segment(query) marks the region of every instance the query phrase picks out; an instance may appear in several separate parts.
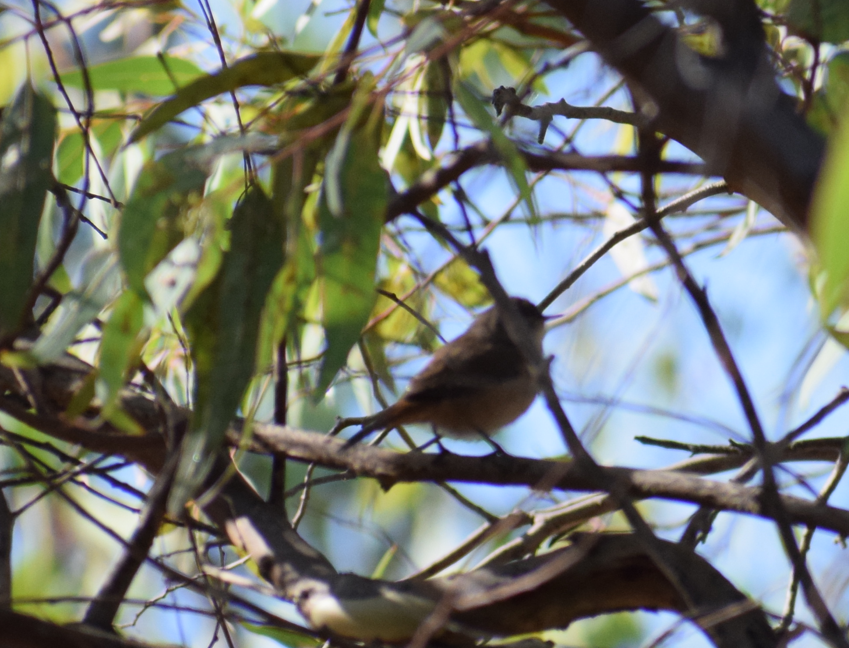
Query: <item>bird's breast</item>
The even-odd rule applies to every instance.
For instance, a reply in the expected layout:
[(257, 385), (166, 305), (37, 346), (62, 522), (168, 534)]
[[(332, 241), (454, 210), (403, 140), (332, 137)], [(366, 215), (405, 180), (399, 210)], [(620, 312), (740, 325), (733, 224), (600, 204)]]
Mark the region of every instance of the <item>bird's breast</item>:
[(439, 433), (449, 437), (472, 440), (479, 438), (480, 433), (490, 434), (512, 422), (525, 412), (534, 400), (536, 392), (530, 379), (523, 378), (465, 393), (462, 397), (441, 399), (437, 402), (429, 404), (424, 413), (426, 418), (417, 422), (434, 424), (437, 428)]

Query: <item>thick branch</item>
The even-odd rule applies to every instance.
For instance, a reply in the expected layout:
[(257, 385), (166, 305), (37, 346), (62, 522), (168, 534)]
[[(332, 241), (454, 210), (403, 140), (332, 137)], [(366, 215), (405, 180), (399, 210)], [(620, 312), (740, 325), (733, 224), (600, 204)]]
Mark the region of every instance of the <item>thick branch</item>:
[[(536, 460), (505, 456), (488, 456), (484, 462), (478, 457), (413, 453), (405, 454), (373, 447), (355, 446), (343, 451), (344, 441), (317, 434), (264, 424), (255, 424), (253, 429), (258, 442), (265, 444), (268, 451), (284, 452), (292, 459), (352, 471), (357, 474), (374, 478), (387, 488), (398, 482), (438, 481), (507, 485), (524, 485), (535, 489), (543, 485), (548, 488), (579, 491), (597, 491), (597, 485), (572, 462)], [(736, 484), (705, 480), (695, 475), (668, 471), (605, 467), (603, 471), (610, 483), (617, 483), (630, 497), (641, 498), (658, 497), (768, 518), (771, 514), (763, 507), (761, 489)], [(779, 499), (794, 523), (810, 524), (843, 535), (849, 534), (849, 511), (825, 506), (799, 498), (785, 495)]]
[(806, 230), (808, 206), (824, 152), (824, 140), (805, 124), (792, 99), (780, 90), (766, 56), (762, 38), (756, 38), (759, 25), (746, 21), (746, 30), (725, 29), (725, 35), (731, 45), (725, 58), (707, 59), (698, 55), (681, 42), (673, 30), (662, 25), (639, 0), (547, 0), (548, 4), (564, 16), (591, 41), (596, 50), (631, 83), (649, 95), (657, 108), (656, 128), (680, 142), (705, 160), (711, 173), (724, 176), (734, 190), (746, 195), (798, 230)]

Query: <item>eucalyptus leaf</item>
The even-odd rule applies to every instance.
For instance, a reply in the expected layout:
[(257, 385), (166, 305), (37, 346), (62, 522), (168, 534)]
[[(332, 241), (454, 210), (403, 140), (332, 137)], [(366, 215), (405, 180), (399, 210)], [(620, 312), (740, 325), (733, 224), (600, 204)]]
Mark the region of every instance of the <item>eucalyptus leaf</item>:
[[(160, 96), (171, 94), (204, 74), (198, 66), (187, 60), (164, 55), (162, 60), (156, 56), (135, 56), (101, 63), (87, 68), (90, 84), (94, 90), (112, 90), (124, 92), (134, 92)], [(85, 85), (82, 69), (61, 73), (61, 81), (66, 86), (81, 88)]]
[(34, 261), (38, 230), (47, 192), (52, 179), (51, 167), (56, 129), (56, 114), (51, 102), (26, 83), (19, 92), (10, 108), (6, 111), (0, 124), (0, 237), (0, 338), (15, 331), (24, 325), (28, 315), (25, 311), (34, 277)]
[[(339, 138), (335, 149), (328, 158), (328, 171), (319, 207), (319, 221), (322, 241), (319, 256), (319, 266), (322, 285), (323, 324), (325, 329), (327, 344), (320, 372), (316, 395), (320, 398), (339, 369), (345, 364), (348, 353), (359, 337), (363, 327), (367, 322), (375, 299), (375, 274), (386, 205), (388, 201), (388, 176), (378, 162), (378, 139), (366, 128), (356, 128), (348, 138)], [(330, 181), (335, 183), (335, 194), (331, 200)]]
[(536, 220), (537, 214), (527, 177), (528, 169), (522, 156), (515, 145), (503, 132), (500, 125), (496, 124), (487, 110), (483, 102), (470, 91), (465, 84), (461, 83), (457, 85), (455, 94), (463, 109), (476, 126), (490, 136), (495, 147), (500, 154), (512, 181), (526, 206), (528, 214), (532, 220)]
[(283, 227), (279, 220), (272, 217), (271, 200), (256, 186), (250, 188), (235, 210), (230, 225), (232, 233), (229, 250), (224, 255), (218, 277), (197, 299), (185, 317), (185, 324), (190, 338), (195, 371), (194, 413), (189, 431), (184, 439), (181, 461), (170, 504), (171, 511), (177, 511), (191, 498), (207, 476), (230, 423), (235, 416), (254, 371), (261, 314), (273, 281), (283, 263)]
[(91, 322), (100, 312), (120, 291), (121, 283), (117, 260), (114, 253), (107, 249), (94, 249), (85, 259), (75, 283), (75, 289), (65, 294), (60, 305), (50, 318), (42, 333), (29, 352), (38, 364), (50, 363), (64, 354), (82, 328)]
[(276, 138), (259, 134), (242, 136), (223, 136), (205, 144), (182, 148), (146, 164), (124, 209), (118, 234), (118, 246), (120, 257), (130, 288), (143, 295), (147, 293), (143, 282), (150, 271), (189, 233), (187, 217), (191, 209), (199, 206), (202, 202), (204, 186), (217, 158), (226, 154), (239, 151), (257, 151), (274, 147)]
[(849, 221), (846, 217), (846, 206), (849, 202), (849, 119), (844, 117), (837, 135), (832, 139), (814, 196), (811, 229), (812, 237), (825, 278), (819, 292), (820, 308), (823, 318), (827, 319), (837, 307), (849, 305), (849, 248), (846, 243), (849, 239)]
[(142, 346), (146, 339), (144, 320), (144, 301), (135, 291), (125, 291), (113, 306), (109, 320), (103, 330), (100, 347), (99, 377), (106, 389), (106, 393), (103, 399), (103, 415), (108, 419), (118, 418), (124, 420), (118, 413), (119, 396), (127, 380), (130, 368), (137, 364)]
[(186, 110), (220, 94), (248, 86), (269, 86), (285, 82), (309, 72), (321, 58), (316, 55), (277, 51), (259, 52), (259, 53), (239, 60), (217, 73), (204, 76), (179, 89), (174, 96), (161, 104), (146, 116), (131, 135), (130, 142), (135, 142), (164, 125)]

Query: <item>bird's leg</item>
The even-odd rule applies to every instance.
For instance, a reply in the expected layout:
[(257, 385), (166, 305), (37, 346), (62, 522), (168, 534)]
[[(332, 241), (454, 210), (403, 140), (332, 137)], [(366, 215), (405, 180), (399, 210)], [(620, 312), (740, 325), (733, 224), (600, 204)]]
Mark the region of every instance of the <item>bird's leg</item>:
[(432, 425), (433, 438), (429, 440), (420, 446), (415, 448), (415, 452), (422, 452), (429, 447), (435, 444), (439, 447), (440, 454), (451, 454), (451, 452), (443, 446), (441, 441), (442, 437), (438, 433), (435, 425)]
[(476, 430), (483, 440), (488, 443), (493, 450), (494, 454), (498, 456), (510, 456), (504, 449), (487, 434), (481, 430)]

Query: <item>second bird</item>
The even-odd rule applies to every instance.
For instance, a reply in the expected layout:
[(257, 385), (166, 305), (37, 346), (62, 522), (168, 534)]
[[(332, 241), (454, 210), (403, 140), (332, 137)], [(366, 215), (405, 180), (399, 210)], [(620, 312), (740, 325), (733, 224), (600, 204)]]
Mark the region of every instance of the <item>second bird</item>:
[[(356, 420), (364, 426), (346, 444), (354, 444), (373, 432), (413, 423), (431, 424), (440, 435), (469, 440), (484, 438), (517, 418), (528, 409), (537, 394), (537, 386), (522, 352), (511, 340), (498, 307), (494, 306), (477, 317), (465, 333), (437, 350), (426, 367), (412, 379), (407, 390), (396, 403), (372, 416)], [(535, 345), (541, 353), (545, 318), (534, 304), (523, 298), (511, 298), (524, 321)]]

